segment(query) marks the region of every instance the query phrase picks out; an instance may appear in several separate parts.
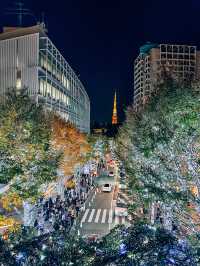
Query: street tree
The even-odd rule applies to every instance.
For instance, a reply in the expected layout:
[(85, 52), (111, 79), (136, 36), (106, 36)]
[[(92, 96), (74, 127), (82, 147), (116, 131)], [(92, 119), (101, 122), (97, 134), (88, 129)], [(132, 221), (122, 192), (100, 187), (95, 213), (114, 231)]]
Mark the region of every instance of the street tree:
[[(8, 210), (14, 206), (18, 207), (23, 200), (29, 200), (33, 201), (41, 195), (41, 191), (40, 188), (42, 184), (50, 182), (58, 177), (57, 176), (56, 171), (59, 163), (60, 155), (51, 147), (50, 142), (51, 133), (50, 126), (50, 115), (44, 111), (42, 105), (34, 103), (27, 93), (26, 89), (22, 90), (18, 95), (14, 89), (8, 91), (5, 98), (2, 99), (0, 106), (0, 183), (7, 184), (9, 189), (3, 196), (1, 201), (4, 206)], [(5, 206), (7, 202), (7, 207)]]
[(189, 232), (196, 226), (196, 222), (191, 213), (195, 211), (199, 204), (198, 199), (200, 190), (199, 180), (200, 133), (200, 121), (199, 117), (200, 111), (200, 94), (198, 90), (193, 90), (191, 86), (185, 87), (175, 82), (163, 83), (159, 91), (149, 99), (148, 103), (140, 112), (136, 112), (133, 107), (129, 107), (126, 114), (126, 120), (119, 133), (117, 141), (118, 147), (118, 153), (125, 165), (129, 179), (130, 188), (138, 202), (134, 205), (139, 209), (143, 209), (148, 216), (151, 208), (151, 220), (154, 224), (156, 215), (155, 210), (158, 205), (162, 212), (164, 220), (160, 219), (168, 229), (172, 229), (172, 221), (179, 224)]
[(62, 159), (61, 159), (59, 164), (59, 168), (63, 173), (65, 176), (69, 176), (73, 174), (77, 165), (80, 165), (84, 163), (87, 157), (87, 154), (91, 152), (91, 147), (88, 142), (86, 134), (82, 133), (71, 124), (68, 122), (66, 122), (62, 119), (55, 115), (54, 116), (51, 123), (52, 132), (51, 141), (51, 143), (52, 147), (58, 152), (62, 152)]
[[(197, 266), (199, 261), (197, 249), (192, 247), (187, 241), (179, 239), (168, 231), (163, 229), (157, 229), (146, 224), (137, 223), (129, 228), (121, 226), (115, 228), (99, 242), (88, 242), (74, 234), (70, 234), (64, 231), (57, 231), (46, 235), (36, 236), (32, 228), (23, 228), (16, 234), (11, 235), (8, 241), (0, 240), (1, 250), (0, 264), (5, 265), (22, 265), (38, 265), (40, 266), (53, 265), (57, 266), (62, 265), (81, 265), (85, 266), (112, 265), (134, 265), (141, 266), (145, 265), (171, 266), (175, 265), (179, 266), (183, 265)], [(6, 261), (6, 257), (9, 253), (9, 260)], [(2, 262), (8, 262), (4, 264)]]

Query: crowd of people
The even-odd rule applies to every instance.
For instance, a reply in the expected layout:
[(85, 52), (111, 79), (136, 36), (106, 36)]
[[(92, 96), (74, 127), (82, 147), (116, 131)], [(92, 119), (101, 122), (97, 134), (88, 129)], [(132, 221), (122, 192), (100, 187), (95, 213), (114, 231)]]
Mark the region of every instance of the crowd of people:
[(42, 198), (39, 199), (35, 207), (36, 212), (35, 217), (34, 226), (38, 232), (38, 236), (39, 235), (51, 232), (55, 230), (69, 230), (73, 227), (74, 222), (83, 206), (88, 196), (89, 192), (93, 186), (93, 179), (91, 175), (87, 174), (82, 174), (79, 183), (77, 187), (73, 188), (65, 188), (63, 196), (57, 195), (56, 197)]

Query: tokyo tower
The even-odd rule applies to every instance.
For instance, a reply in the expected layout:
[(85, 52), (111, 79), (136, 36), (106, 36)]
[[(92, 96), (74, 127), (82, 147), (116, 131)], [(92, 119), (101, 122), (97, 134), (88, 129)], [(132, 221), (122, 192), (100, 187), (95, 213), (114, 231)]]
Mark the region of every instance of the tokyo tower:
[(118, 123), (117, 112), (117, 101), (116, 96), (116, 92), (115, 90), (114, 101), (113, 110), (112, 121), (112, 125), (116, 125)]

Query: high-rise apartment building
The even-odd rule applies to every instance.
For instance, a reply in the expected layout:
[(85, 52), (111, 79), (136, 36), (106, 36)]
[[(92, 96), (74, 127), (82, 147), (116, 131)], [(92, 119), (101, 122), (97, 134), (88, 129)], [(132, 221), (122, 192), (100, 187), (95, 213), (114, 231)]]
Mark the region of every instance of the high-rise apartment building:
[(4, 28), (4, 32), (0, 34), (0, 96), (4, 96), (8, 88), (15, 88), (19, 90), (24, 87), (28, 88), (28, 94), (38, 102), (44, 103), (45, 107), (50, 109), (54, 109), (61, 117), (70, 122), (83, 132), (90, 132), (90, 101), (85, 89), (78, 77), (47, 35), (46, 30), (43, 24), (40, 24), (32, 27), (16, 28)]
[(139, 56), (136, 58), (134, 66), (134, 104), (136, 111), (143, 106), (154, 91), (157, 90), (162, 79), (162, 75), (163, 71), (170, 74), (175, 80), (183, 81), (190, 80), (195, 78), (199, 78), (200, 74), (200, 53), (195, 46), (182, 45), (162, 44), (154, 44), (148, 43), (141, 47)]

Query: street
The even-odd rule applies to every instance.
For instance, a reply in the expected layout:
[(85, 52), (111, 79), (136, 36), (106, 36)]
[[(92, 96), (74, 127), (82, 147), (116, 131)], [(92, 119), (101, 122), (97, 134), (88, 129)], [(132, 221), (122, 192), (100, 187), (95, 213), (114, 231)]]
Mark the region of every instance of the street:
[[(123, 224), (128, 223), (127, 218), (123, 217), (119, 217), (114, 215), (114, 200), (113, 202), (114, 185), (111, 192), (101, 192), (101, 185), (99, 185), (90, 200), (85, 204), (85, 210), (81, 214), (79, 228), (80, 233), (82, 236), (95, 234), (101, 236), (108, 234), (111, 229), (115, 226), (119, 224)], [(99, 184), (106, 183), (110, 183), (114, 184), (114, 177), (109, 177), (101, 176), (96, 178)]]

